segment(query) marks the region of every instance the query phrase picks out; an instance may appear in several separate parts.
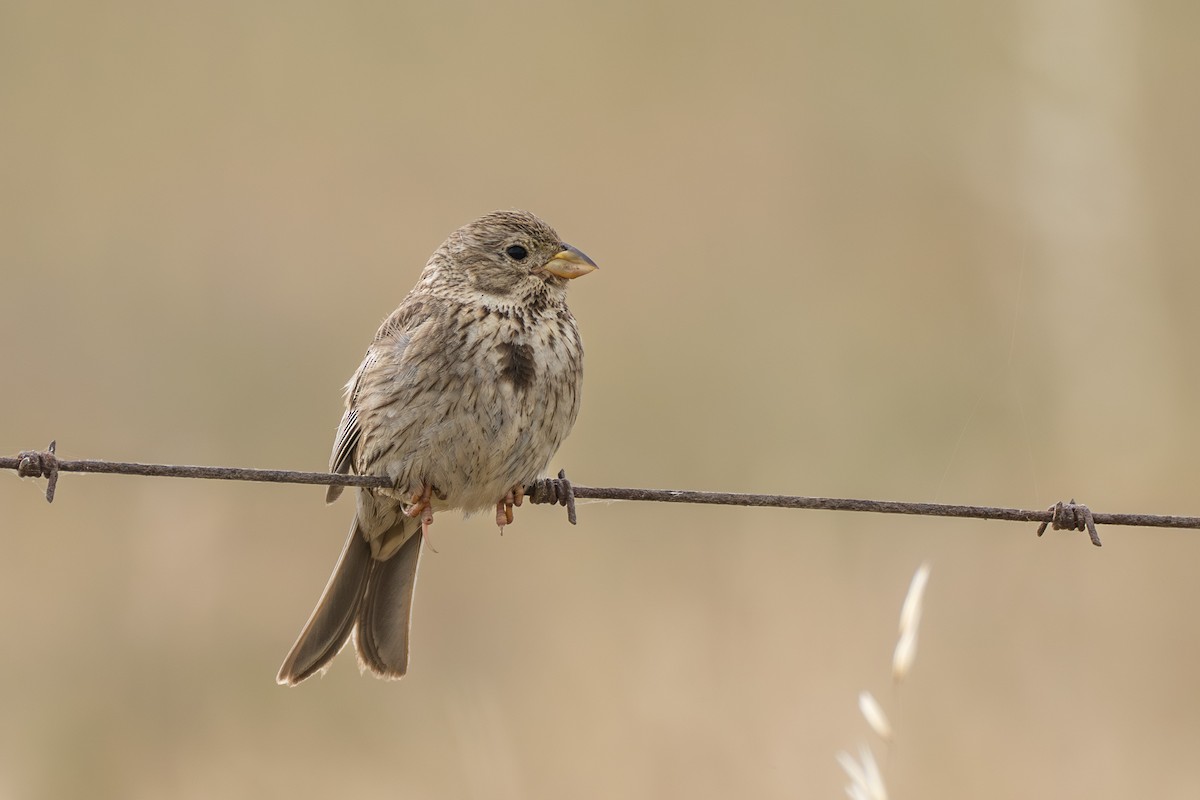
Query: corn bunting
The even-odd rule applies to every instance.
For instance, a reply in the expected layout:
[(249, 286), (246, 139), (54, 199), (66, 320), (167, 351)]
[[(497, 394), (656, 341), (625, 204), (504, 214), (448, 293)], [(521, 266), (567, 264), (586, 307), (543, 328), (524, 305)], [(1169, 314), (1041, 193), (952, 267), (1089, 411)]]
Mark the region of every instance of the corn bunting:
[[(597, 268), (590, 258), (563, 241), (546, 222), (524, 211), (498, 211), (486, 215), (452, 233), (430, 258), (416, 286), (383, 323), (346, 390), (346, 409), (336, 434), (330, 465), (331, 472), (387, 476), (391, 489), (357, 489), (357, 511), (347, 541), (322, 596), (279, 671), (277, 682), (292, 686), (325, 669), (352, 635), (362, 667), (383, 678), (400, 678), (407, 670), (413, 596), (422, 541), (436, 511), (460, 508), (465, 514), (493, 508), (500, 528), (512, 521), (512, 507), (521, 504), (523, 489), (539, 476), (570, 430), (579, 411), (583, 353), (577, 325), (566, 304), (567, 282)], [(326, 501), (336, 500), (343, 487), (330, 486)]]

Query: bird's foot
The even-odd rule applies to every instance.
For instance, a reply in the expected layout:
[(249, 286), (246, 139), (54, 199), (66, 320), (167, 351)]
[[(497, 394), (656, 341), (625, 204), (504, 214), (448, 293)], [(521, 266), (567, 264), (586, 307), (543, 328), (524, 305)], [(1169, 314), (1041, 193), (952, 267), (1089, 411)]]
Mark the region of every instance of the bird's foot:
[(428, 484), (423, 484), (420, 490), (412, 495), (410, 502), (403, 510), (404, 514), (411, 518), (420, 518), (422, 526), (422, 535), (427, 536), (429, 527), (433, 522), (433, 514), (431, 500), (431, 496), (435, 494), (440, 495), (435, 488)]
[(511, 524), (514, 518), (513, 509), (522, 505), (524, 498), (524, 487), (518, 483), (512, 487), (502, 500), (498, 502), (496, 508), (496, 522), (502, 535), (505, 524)]

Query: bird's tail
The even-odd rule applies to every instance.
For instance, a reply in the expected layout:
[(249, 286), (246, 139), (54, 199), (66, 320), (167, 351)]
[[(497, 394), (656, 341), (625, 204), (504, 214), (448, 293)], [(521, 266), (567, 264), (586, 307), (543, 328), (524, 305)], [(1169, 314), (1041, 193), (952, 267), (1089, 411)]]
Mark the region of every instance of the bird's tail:
[[(397, 552), (386, 560), (375, 560), (356, 518), (340, 557), (316, 607), (280, 669), (276, 682), (283, 685), (296, 685), (327, 667), (354, 633), (360, 664), (381, 677), (397, 679), (406, 673), (413, 596), (421, 547), (419, 528), (411, 533)], [(419, 522), (402, 516), (395, 528), (419, 526)], [(393, 529), (384, 538), (406, 533)]]

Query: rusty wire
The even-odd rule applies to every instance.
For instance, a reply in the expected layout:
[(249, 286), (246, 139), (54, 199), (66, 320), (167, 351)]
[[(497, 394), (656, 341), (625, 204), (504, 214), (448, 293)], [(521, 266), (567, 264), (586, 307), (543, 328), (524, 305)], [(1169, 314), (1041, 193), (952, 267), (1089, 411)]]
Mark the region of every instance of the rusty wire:
[[(1041, 510), (933, 503), (681, 490), (581, 486), (570, 482), (562, 471), (557, 478), (541, 479), (526, 489), (532, 503), (551, 503), (566, 506), (571, 524), (576, 523), (575, 498), (821, 510), (1000, 520), (1039, 523), (1038, 536), (1047, 529), (1087, 531), (1093, 544), (1101, 544), (1095, 525), (1200, 529), (1200, 517), (1145, 514), (1092, 512), (1087, 506), (1070, 501)], [(0, 457), (0, 469), (14, 469), (20, 476), (48, 478), (46, 501), (53, 501), (60, 472), (94, 473), (322, 485), (338, 485), (365, 488), (388, 488), (392, 484), (386, 477), (283, 470), (115, 462), (99, 460), (62, 460), (57, 457), (55, 441), (44, 451), (23, 451), (15, 458)]]

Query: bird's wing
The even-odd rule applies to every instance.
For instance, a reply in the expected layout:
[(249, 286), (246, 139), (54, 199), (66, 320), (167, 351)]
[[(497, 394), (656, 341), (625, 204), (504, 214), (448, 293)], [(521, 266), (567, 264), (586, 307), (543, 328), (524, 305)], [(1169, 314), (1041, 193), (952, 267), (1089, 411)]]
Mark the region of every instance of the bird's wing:
[[(346, 386), (346, 408), (336, 432), (329, 463), (329, 471), (338, 474), (349, 474), (353, 467), (355, 454), (361, 435), (361, 427), (359, 423), (358, 398), (364, 375), (369, 375), (381, 357), (397, 361), (402, 361), (410, 339), (407, 327), (419, 322), (414, 305), (406, 301), (384, 321), (357, 371)], [(326, 503), (332, 503), (342, 494), (343, 486), (334, 485), (327, 488)]]
[(329, 471), (338, 474), (349, 474), (351, 469), (353, 453), (361, 432), (358, 422), (358, 408), (349, 408), (342, 417), (336, 434), (333, 449), (330, 460)]

